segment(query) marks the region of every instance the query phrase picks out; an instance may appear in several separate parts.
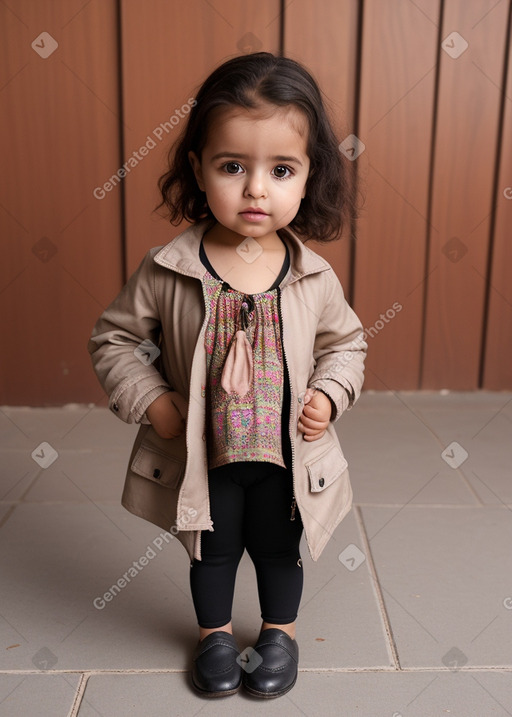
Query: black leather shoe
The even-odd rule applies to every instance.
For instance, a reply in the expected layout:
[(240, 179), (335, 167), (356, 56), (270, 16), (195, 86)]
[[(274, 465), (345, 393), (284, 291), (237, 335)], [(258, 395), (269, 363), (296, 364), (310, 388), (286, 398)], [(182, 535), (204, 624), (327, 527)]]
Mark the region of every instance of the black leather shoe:
[(236, 661), (240, 653), (234, 637), (225, 631), (216, 631), (211, 633), (198, 643), (193, 657), (192, 678), (192, 683), (195, 689), (205, 697), (219, 697), (231, 695), (237, 692), (241, 686), (242, 669)]
[(251, 672), (249, 666), (254, 663), (254, 659), (249, 661), (247, 670), (245, 670), (242, 678), (244, 687), (248, 693), (261, 698), (272, 698), (281, 696), (291, 690), (297, 680), (299, 651), (297, 642), (283, 631), (276, 628), (269, 628), (261, 632), (254, 649), (262, 659), (261, 664)]

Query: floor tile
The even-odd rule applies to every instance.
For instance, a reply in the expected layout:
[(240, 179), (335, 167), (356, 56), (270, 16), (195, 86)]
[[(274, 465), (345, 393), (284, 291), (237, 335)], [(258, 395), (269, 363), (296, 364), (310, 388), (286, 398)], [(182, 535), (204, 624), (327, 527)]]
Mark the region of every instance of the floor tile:
[[(73, 704), (79, 681), (79, 676), (75, 674), (38, 674), (12, 675), (0, 674), (0, 717), (29, 717), (33, 715), (39, 717), (68, 717), (70, 711)], [(39, 656), (40, 665), (45, 663), (45, 653), (41, 652)], [(49, 652), (46, 657), (50, 657)]]
[(398, 510), (381, 507), (362, 507), (362, 514), (402, 667), (431, 667), (446, 666), (454, 659), (472, 666), (512, 666), (512, 608), (512, 586), (509, 579), (512, 569), (512, 512), (506, 508), (488, 507), (427, 508), (416, 506), (406, 506)]
[(512, 711), (512, 694), (510, 690), (510, 673), (466, 672), (405, 672), (334, 673), (300, 672), (295, 687), (285, 695), (275, 700), (259, 700), (246, 695), (243, 691), (226, 698), (209, 700), (196, 695), (189, 686), (188, 676), (183, 674), (119, 675), (96, 675), (89, 678), (78, 717), (139, 717), (142, 704), (145, 717), (160, 717), (164, 714), (174, 717), (191, 717), (195, 715), (269, 715), (338, 717), (342, 715), (364, 717), (430, 717), (436, 715), (452, 715), (464, 717), (506, 717)]

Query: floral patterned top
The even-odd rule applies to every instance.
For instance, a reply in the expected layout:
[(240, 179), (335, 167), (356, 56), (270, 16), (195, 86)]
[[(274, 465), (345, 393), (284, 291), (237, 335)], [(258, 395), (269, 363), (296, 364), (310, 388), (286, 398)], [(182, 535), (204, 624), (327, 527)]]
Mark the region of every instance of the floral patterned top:
[[(281, 271), (275, 282), (266, 292), (247, 294), (232, 288), (218, 276), (208, 259), (201, 242), (200, 257), (207, 269), (202, 284), (209, 318), (205, 336), (205, 345), (207, 370), (206, 412), (208, 463), (210, 469), (232, 462), (245, 461), (264, 461), (286, 467), (283, 457), (282, 429), (283, 393), (285, 384), (285, 376), (279, 314), (279, 286), (288, 271), (290, 263), (288, 246)], [(253, 368), (249, 389), (243, 397), (234, 391), (229, 393), (220, 385), (225, 360), (236, 331), (243, 327), (252, 350)], [(240, 326), (239, 319), (243, 312), (247, 326)]]

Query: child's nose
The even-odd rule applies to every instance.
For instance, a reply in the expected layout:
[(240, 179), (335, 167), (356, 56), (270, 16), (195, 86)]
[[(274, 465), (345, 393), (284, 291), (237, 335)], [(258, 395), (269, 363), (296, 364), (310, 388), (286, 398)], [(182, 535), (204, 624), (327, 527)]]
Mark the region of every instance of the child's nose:
[(247, 174), (247, 180), (245, 190), (245, 194), (254, 198), (259, 198), (267, 196), (267, 189), (263, 173), (257, 172), (253, 172)]

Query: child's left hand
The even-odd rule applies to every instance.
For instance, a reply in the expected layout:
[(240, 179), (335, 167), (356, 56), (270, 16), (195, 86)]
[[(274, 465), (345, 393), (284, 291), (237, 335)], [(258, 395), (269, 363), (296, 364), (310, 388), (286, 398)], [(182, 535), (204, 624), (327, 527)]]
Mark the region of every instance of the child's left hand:
[(304, 398), (304, 407), (298, 422), (298, 429), (304, 434), (303, 438), (307, 441), (313, 441), (322, 437), (330, 422), (331, 410), (331, 401), (325, 394), (313, 388), (307, 388)]

